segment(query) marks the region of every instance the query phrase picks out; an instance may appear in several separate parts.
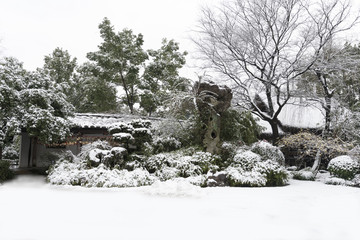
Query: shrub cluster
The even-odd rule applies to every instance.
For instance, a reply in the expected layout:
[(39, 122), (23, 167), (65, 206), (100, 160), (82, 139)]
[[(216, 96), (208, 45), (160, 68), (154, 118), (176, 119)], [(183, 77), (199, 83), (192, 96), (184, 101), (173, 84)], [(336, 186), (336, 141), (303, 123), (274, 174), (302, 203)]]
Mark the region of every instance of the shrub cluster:
[(4, 160), (0, 160), (0, 183), (6, 180), (8, 180), (12, 178), (13, 178), (14, 174), (13, 171), (10, 170), (10, 164), (9, 162)]
[(300, 132), (300, 133), (288, 136), (281, 139), (278, 144), (281, 146), (281, 150), (285, 153), (286, 157), (286, 165), (296, 165), (299, 169), (309, 167), (313, 165), (317, 152), (320, 151), (321, 157), (321, 164), (320, 168), (325, 169), (331, 159), (337, 156), (344, 155), (349, 151), (349, 145), (341, 143), (336, 139), (322, 139), (321, 137), (309, 132)]
[(333, 159), (329, 162), (328, 169), (331, 174), (332, 175), (336, 177), (341, 178), (347, 180), (352, 180), (355, 176), (360, 171), (359, 167), (360, 167), (359, 163), (355, 160), (348, 156), (340, 156)]
[(288, 179), (288, 174), (286, 170), (282, 165), (284, 157), (279, 149), (266, 142), (262, 141), (253, 144), (250, 150), (240, 148), (235, 154), (229, 165), (221, 171), (208, 175), (206, 185), (211, 186), (241, 186), (252, 187), (275, 186), (281, 186), (286, 184)]

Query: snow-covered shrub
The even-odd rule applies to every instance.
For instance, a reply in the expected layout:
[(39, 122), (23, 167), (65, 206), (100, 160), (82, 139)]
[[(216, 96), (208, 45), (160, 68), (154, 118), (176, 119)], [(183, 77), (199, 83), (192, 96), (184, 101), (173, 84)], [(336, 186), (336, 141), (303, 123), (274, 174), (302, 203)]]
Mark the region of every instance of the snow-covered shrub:
[(122, 132), (118, 132), (120, 133), (115, 133), (113, 134), (113, 138), (115, 142), (127, 145), (135, 142), (135, 138), (131, 135), (133, 134)]
[(220, 157), (204, 152), (187, 153), (185, 150), (166, 153), (162, 153), (151, 156), (145, 161), (144, 165), (147, 170), (151, 173), (153, 173), (157, 176), (162, 180), (170, 179), (176, 177), (183, 177), (198, 176), (202, 174), (206, 174), (210, 170), (216, 170), (217, 168), (213, 163)]
[(5, 146), (5, 148), (3, 150), (3, 156), (2, 154), (3, 159), (5, 159), (18, 160), (19, 158), (19, 149), (17, 149), (17, 147), (13, 145), (8, 145), (10, 146)]
[(122, 147), (113, 147), (109, 152), (109, 153), (105, 155), (102, 162), (108, 167), (113, 168), (116, 166), (121, 169), (122, 168), (126, 168), (126, 165), (125, 167), (127, 152), (128, 154), (127, 149), (126, 149)]
[(286, 165), (295, 165), (299, 168), (311, 167), (313, 164), (318, 151), (320, 151), (321, 159), (321, 163), (320, 168), (325, 169), (331, 159), (337, 156), (343, 155), (347, 154), (349, 146), (346, 144), (342, 143), (335, 139), (322, 139), (321, 137), (309, 132), (299, 132), (299, 133), (284, 137), (279, 141), (279, 145), (281, 145), (281, 149), (286, 156)]
[(237, 151), (237, 152), (233, 159), (233, 163), (237, 165), (242, 166), (240, 167), (246, 171), (253, 169), (256, 164), (261, 161), (261, 156), (251, 151), (245, 151), (241, 149), (242, 150)]
[(226, 175), (228, 182), (230, 186), (239, 187), (259, 187), (266, 186), (266, 176), (260, 172), (253, 169), (249, 171), (246, 171), (240, 167), (231, 167), (231, 166), (224, 170), (224, 172)]
[(325, 179), (325, 184), (332, 185), (340, 185), (344, 186), (348, 185), (352, 185), (351, 181), (348, 181), (342, 178), (334, 177), (330, 177)]
[(10, 170), (10, 164), (9, 162), (4, 160), (0, 160), (0, 183), (6, 180), (11, 179), (14, 175), (13, 171)]
[(132, 134), (135, 140), (135, 142), (134, 142), (137, 148), (137, 150), (142, 150), (146, 142), (151, 142), (152, 138), (152, 134), (150, 130), (147, 128), (135, 128), (133, 134)]
[(134, 127), (132, 125), (121, 122), (119, 122), (112, 125), (108, 128), (108, 130), (110, 134), (121, 133), (133, 133)]
[(157, 154), (158, 153), (164, 152), (168, 152), (180, 149), (182, 143), (175, 138), (173, 137), (157, 137), (153, 142), (153, 153)]
[(208, 174), (207, 185), (212, 186), (222, 186), (226, 185), (238, 187), (240, 186), (251, 187), (276, 186), (281, 186), (286, 184), (288, 179), (288, 175), (286, 169), (273, 159), (262, 160), (261, 156), (253, 152), (239, 149), (236, 154), (231, 165), (224, 170), (213, 174)]
[(275, 161), (281, 165), (284, 165), (285, 163), (285, 159), (284, 155), (278, 147), (274, 146), (269, 143), (265, 141), (259, 141), (255, 143), (254, 143), (251, 148), (251, 151), (261, 156), (262, 159), (265, 160), (270, 159)]
[(152, 123), (151, 122), (150, 120), (136, 119), (133, 120), (129, 123), (135, 128), (150, 128)]
[(265, 175), (266, 181), (266, 186), (282, 186), (286, 184), (287, 184), (288, 178), (288, 173), (284, 167), (279, 164), (279, 163), (272, 160), (265, 160), (267, 161), (260, 162), (259, 161), (258, 166), (255, 166), (259, 169), (258, 171)]
[(311, 170), (310, 168), (306, 168), (304, 169), (299, 170), (301, 171), (296, 171), (292, 172), (293, 179), (300, 180), (310, 181), (314, 181), (315, 179), (315, 175)]
[(238, 147), (236, 144), (229, 142), (223, 142), (220, 148), (220, 153), (221, 159), (222, 161), (217, 165), (221, 168), (225, 168), (229, 166), (232, 161), (234, 157), (237, 152)]
[(77, 185), (87, 187), (134, 187), (147, 185), (151, 185), (157, 178), (151, 175), (145, 170), (139, 168), (132, 171), (125, 170), (111, 169), (102, 164), (96, 167), (89, 168), (88, 164), (84, 161), (71, 161), (62, 159), (49, 169), (47, 179), (51, 184), (64, 185)]
[(359, 167), (360, 167), (358, 162), (350, 157), (351, 156), (347, 156), (343, 155), (345, 156), (340, 156), (333, 159), (329, 162), (328, 167), (330, 174), (336, 177), (341, 178), (346, 180), (350, 180), (354, 178), (354, 177), (359, 171)]

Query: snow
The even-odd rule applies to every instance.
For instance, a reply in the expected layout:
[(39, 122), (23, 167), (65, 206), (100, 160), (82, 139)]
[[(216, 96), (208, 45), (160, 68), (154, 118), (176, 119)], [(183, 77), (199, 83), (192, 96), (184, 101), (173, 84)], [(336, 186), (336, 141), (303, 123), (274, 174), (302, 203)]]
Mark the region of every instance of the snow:
[(22, 239), (43, 240), (78, 240), (153, 239), (159, 240), (164, 239), (204, 239), (291, 240), (359, 240), (358, 221), (360, 210), (360, 188), (328, 185), (319, 182), (297, 181), (291, 180), (289, 186), (268, 188), (201, 188), (174, 181), (136, 188), (106, 189), (47, 185), (43, 177), (20, 176), (0, 186), (0, 204), (1, 208), (0, 229), (2, 240)]

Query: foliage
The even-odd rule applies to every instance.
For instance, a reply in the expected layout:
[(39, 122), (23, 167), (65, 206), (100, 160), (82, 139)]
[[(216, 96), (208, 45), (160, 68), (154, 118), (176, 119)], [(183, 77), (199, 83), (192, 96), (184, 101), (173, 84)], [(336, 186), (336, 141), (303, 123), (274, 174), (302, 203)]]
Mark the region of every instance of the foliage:
[(285, 159), (284, 155), (281, 151), (279, 147), (274, 146), (269, 143), (265, 141), (258, 141), (252, 145), (251, 150), (253, 152), (260, 155), (263, 160), (271, 159), (280, 164), (280, 165), (284, 165), (285, 163)]
[[(283, 152), (287, 153), (287, 158), (294, 157), (294, 164), (299, 168), (303, 168), (308, 166), (312, 166), (317, 153), (320, 151), (322, 163), (322, 168), (326, 167), (329, 161), (333, 158), (337, 156), (346, 154), (348, 152), (350, 145), (343, 143), (336, 139), (323, 139), (319, 136), (308, 132), (299, 132), (299, 133), (292, 135), (287, 136), (281, 139), (279, 143)], [(291, 162), (287, 162), (288, 165)], [(289, 159), (286, 160), (289, 161)]]
[[(282, 165), (280, 161), (282, 154), (278, 149), (270, 144), (268, 145), (260, 142), (252, 144), (254, 145), (250, 148), (246, 147), (235, 148), (233, 147), (229, 148), (234, 152), (233, 158), (227, 160), (226, 164), (223, 163), (221, 168), (219, 168), (224, 170), (212, 174), (208, 174), (206, 185), (213, 186), (224, 186), (247, 187), (279, 186), (286, 185), (288, 178), (288, 173)], [(256, 153), (256, 151), (262, 154)]]
[(13, 178), (14, 174), (13, 171), (10, 170), (10, 164), (9, 162), (4, 160), (0, 160), (0, 183), (6, 180), (8, 180), (12, 178)]
[(350, 142), (354, 142), (358, 144), (360, 143), (360, 112), (353, 111), (349, 111), (345, 109), (341, 111), (339, 111), (336, 115), (337, 117), (333, 119), (332, 126), (332, 135), (337, 137), (341, 139), (343, 141)]
[(155, 139), (152, 144), (153, 149), (153, 153), (155, 154), (163, 152), (168, 152), (178, 150), (181, 146), (181, 142), (176, 139), (177, 138), (171, 137), (159, 137)]
[(168, 153), (162, 153), (151, 156), (144, 162), (146, 169), (151, 173), (153, 173), (161, 179), (159, 180), (167, 180), (171, 178), (178, 177), (183, 177), (198, 176), (202, 174), (206, 174), (210, 170), (215, 170), (218, 168), (214, 164), (219, 157), (206, 152), (201, 152), (199, 151), (195, 152), (191, 149), (186, 149)]
[(54, 142), (64, 139), (69, 132), (69, 123), (66, 119), (72, 115), (73, 106), (67, 102), (66, 97), (61, 91), (59, 85), (51, 78), (47, 72), (40, 69), (33, 72), (29, 72), (24, 69), (22, 63), (13, 58), (5, 58), (5, 61), (0, 64), (0, 74), (1, 78), (0, 91), (0, 159), (4, 144), (12, 141), (13, 136), (19, 132), (21, 128), (26, 129), (30, 136), (45, 143)]
[(47, 177), (47, 179), (51, 184), (64, 185), (77, 185), (87, 187), (137, 187), (139, 186), (150, 185), (157, 179), (152, 176), (145, 170), (140, 169), (136, 169), (133, 171), (113, 169), (111, 170), (101, 163), (98, 167), (92, 168), (88, 168), (85, 162), (73, 162), (66, 160), (61, 160), (51, 168)]
[(360, 167), (359, 163), (355, 160), (348, 156), (339, 156), (337, 157), (332, 159), (329, 163), (327, 168), (332, 175), (346, 180), (350, 180), (353, 179), (356, 174), (360, 172)]
[(132, 30), (126, 29), (117, 33), (115, 31), (108, 18), (106, 18), (99, 24), (100, 34), (103, 41), (99, 46), (99, 50), (96, 52), (91, 52), (87, 54), (88, 59), (96, 63), (97, 67), (97, 71), (95, 76), (103, 79), (109, 82), (113, 82), (122, 86), (126, 94), (125, 103), (129, 108), (131, 113), (133, 113), (133, 107), (138, 96), (139, 74), (140, 70), (148, 56), (146, 52), (142, 49), (143, 41), (143, 35), (141, 34), (135, 35)]
[(24, 89), (19, 93), (22, 110), (25, 114), (21, 118), (21, 126), (26, 129), (30, 136), (37, 138), (44, 143), (57, 142), (63, 140), (69, 133), (69, 127), (70, 125), (67, 119), (73, 112), (73, 106), (67, 102), (66, 97), (63, 93), (57, 91), (55, 83), (51, 81), (48, 77), (41, 72), (35, 72), (29, 75), (29, 81), (25, 89)]
[[(88, 63), (86, 63), (78, 68), (79, 75), (74, 84), (77, 92), (77, 101), (74, 105), (77, 107), (77, 111), (82, 112), (115, 112), (117, 109), (117, 102), (116, 91), (113, 85), (109, 83), (106, 79), (96, 76), (96, 65)], [(81, 101), (78, 100), (81, 99)]]
[(223, 141), (241, 141), (248, 145), (253, 143), (257, 141), (257, 137), (258, 137), (261, 131), (261, 126), (257, 125), (256, 121), (253, 117), (250, 112), (239, 112), (233, 109), (230, 109), (221, 114), (221, 127), (220, 125), (221, 139)]
[(11, 137), (17, 132), (20, 126), (19, 116), (20, 114), (19, 102), (20, 98), (19, 93), (25, 86), (26, 72), (23, 68), (23, 64), (14, 58), (4, 58), (4, 61), (0, 62), (0, 159), (2, 159), (2, 149), (6, 144), (10, 142)]
[(158, 50), (148, 50), (148, 54), (151, 59), (150, 63), (145, 68), (140, 87), (144, 91), (140, 96), (140, 106), (150, 115), (163, 103), (174, 95), (178, 91), (186, 91), (189, 86), (189, 80), (179, 76), (179, 69), (185, 65), (185, 57), (188, 52), (179, 52), (179, 44), (173, 40), (168, 41), (167, 39), (163, 39), (161, 48)]
[(66, 96), (67, 100), (73, 104), (78, 101), (77, 96), (76, 88), (74, 87), (75, 83), (74, 78), (75, 80), (75, 69), (77, 66), (77, 58), (72, 58), (68, 51), (58, 47), (54, 50), (51, 54), (44, 57), (44, 63), (43, 70), (52, 80), (56, 82), (59, 88)]

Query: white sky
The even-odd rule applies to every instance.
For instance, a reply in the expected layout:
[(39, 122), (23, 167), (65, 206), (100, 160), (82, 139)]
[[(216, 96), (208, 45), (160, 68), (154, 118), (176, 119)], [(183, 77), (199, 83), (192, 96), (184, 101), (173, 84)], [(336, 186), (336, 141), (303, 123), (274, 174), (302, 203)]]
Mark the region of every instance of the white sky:
[[(67, 50), (73, 57), (77, 57), (79, 63), (86, 61), (86, 52), (95, 51), (101, 42), (98, 26), (104, 17), (108, 17), (117, 31), (127, 28), (131, 29), (137, 34), (141, 32), (144, 36), (144, 49), (156, 49), (160, 47), (162, 38), (173, 39), (180, 43), (181, 50), (191, 52), (192, 46), (189, 36), (199, 17), (200, 7), (206, 4), (210, 6), (220, 0), (90, 0), (1, 0), (0, 7), (0, 55), (13, 56), (24, 62), (25, 69), (32, 70), (43, 66), (43, 59), (45, 55), (49, 55), (57, 46)], [(188, 66), (185, 75), (194, 74), (194, 70)]]
[[(79, 63), (86, 61), (86, 52), (95, 51), (101, 42), (98, 26), (104, 17), (108, 17), (117, 31), (127, 28), (132, 29), (136, 34), (143, 33), (145, 42), (144, 49), (156, 49), (160, 47), (162, 38), (173, 39), (180, 43), (181, 50), (186, 50), (190, 53), (188, 57), (188, 64), (182, 72), (184, 76), (197, 79), (195, 72), (202, 74), (199, 70), (192, 68), (191, 54), (194, 48), (189, 38), (190, 30), (194, 28), (200, 15), (200, 7), (205, 5), (213, 6), (223, 0), (50, 0), (1, 0), (0, 7), (0, 56), (14, 56), (24, 63), (26, 69), (33, 70), (37, 67), (42, 67), (44, 55), (49, 55), (57, 46), (67, 50), (73, 57), (77, 57)], [(353, 0), (354, 7), (359, 7), (359, 0)], [(360, 38), (357, 33), (360, 31), (355, 31), (353, 39)]]

